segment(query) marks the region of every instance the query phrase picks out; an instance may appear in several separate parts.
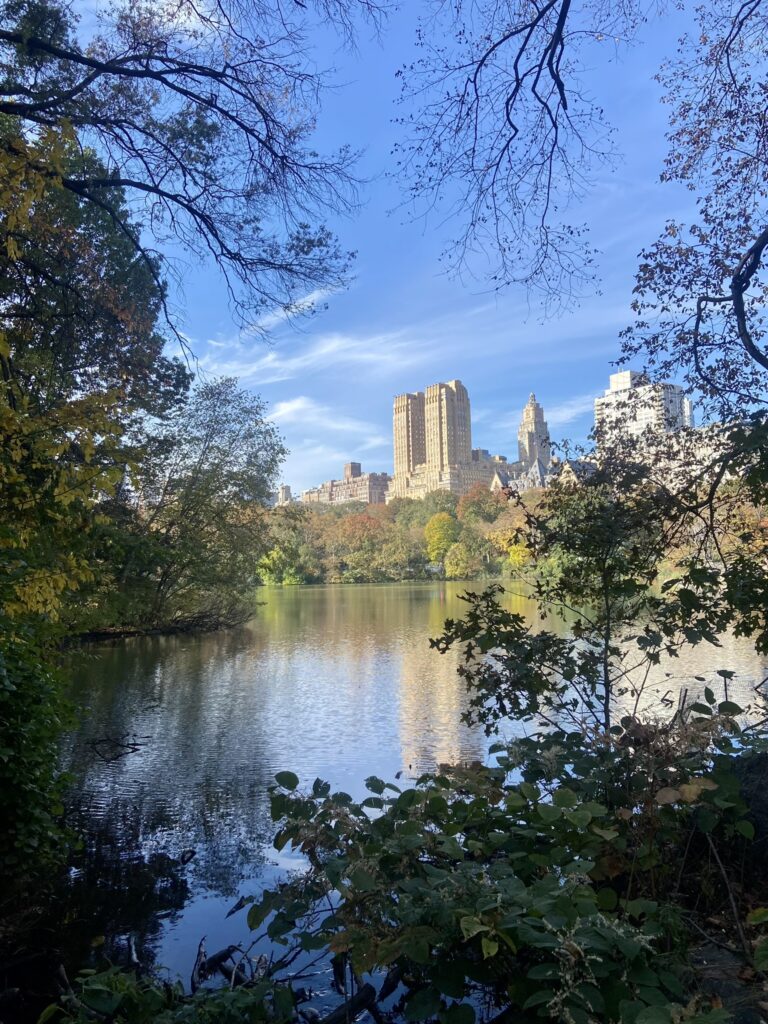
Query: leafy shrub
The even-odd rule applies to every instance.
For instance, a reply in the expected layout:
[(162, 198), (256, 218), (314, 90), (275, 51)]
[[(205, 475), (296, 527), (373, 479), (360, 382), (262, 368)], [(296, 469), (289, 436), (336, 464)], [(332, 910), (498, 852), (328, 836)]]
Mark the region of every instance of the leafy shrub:
[[(679, 971), (687, 896), (693, 901), (707, 883), (710, 839), (736, 849), (749, 833), (724, 752), (732, 741), (722, 721), (715, 739), (692, 722), (679, 725), (677, 734), (638, 732), (629, 718), (613, 744), (602, 749), (581, 732), (495, 746), (499, 766), (447, 767), (404, 788), (371, 776), (366, 783), (371, 795), (358, 803), (317, 779), (310, 793), (300, 793), (296, 775), (281, 772), (272, 793), (272, 815), (282, 823), (275, 842), (278, 850), (290, 842), (311, 862), (308, 874), (277, 890), (267, 892), (249, 908), (248, 923), (255, 930), (267, 921), (266, 935), (274, 941), (348, 956), (355, 974), (390, 970), (400, 982), (398, 1009), (411, 1021), (438, 1017), (446, 1024), (470, 1024), (479, 1011), (577, 1022), (619, 1020), (634, 1024), (660, 1024), (699, 1014), (698, 1003), (689, 999)], [(670, 757), (684, 730), (692, 742), (687, 757)]]
[(43, 654), (32, 627), (0, 621), (2, 636), (0, 643), (0, 823), (0, 876), (6, 876), (6, 893), (12, 877), (17, 885), (31, 869), (42, 870), (62, 851), (63, 834), (57, 820), (61, 811), (58, 802), (61, 781), (57, 778), (58, 740), (66, 718), (66, 707), (61, 695), (60, 681)]

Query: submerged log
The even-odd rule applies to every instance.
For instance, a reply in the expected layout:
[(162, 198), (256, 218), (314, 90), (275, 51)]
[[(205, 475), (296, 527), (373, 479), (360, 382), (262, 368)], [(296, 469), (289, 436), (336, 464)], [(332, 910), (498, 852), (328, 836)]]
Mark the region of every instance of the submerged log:
[(344, 1003), (321, 1020), (320, 1024), (346, 1024), (360, 1013), (375, 1006), (376, 1000), (376, 992), (372, 984), (366, 983), (352, 996)]
[(231, 965), (225, 962), (223, 962), (217, 966), (220, 972), (230, 983), (234, 987), (246, 984), (249, 980), (245, 972), (240, 964)]
[(388, 998), (396, 991), (400, 984), (402, 974), (402, 970), (398, 965), (389, 970), (382, 984), (378, 994), (378, 1000), (382, 1001)]

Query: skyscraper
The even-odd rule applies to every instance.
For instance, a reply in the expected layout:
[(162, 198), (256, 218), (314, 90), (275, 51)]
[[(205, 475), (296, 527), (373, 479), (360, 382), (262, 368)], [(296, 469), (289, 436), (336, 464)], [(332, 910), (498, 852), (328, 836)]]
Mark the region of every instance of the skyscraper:
[(471, 448), (471, 428), (470, 403), (467, 390), (459, 379), (430, 385), (423, 391), (395, 396), (393, 414), (394, 474), (389, 486), (387, 500), (397, 497), (422, 498), (432, 490), (449, 490), (457, 494), (464, 494), (476, 483), (490, 484), (495, 472), (507, 463), (505, 458)]
[(529, 471), (539, 459), (545, 469), (549, 466), (551, 459), (549, 432), (542, 407), (536, 400), (535, 395), (531, 393), (527, 404), (524, 409), (518, 435), (519, 460), (522, 465), (523, 471)]
[(447, 383), (437, 383), (426, 388), (424, 395), (426, 438), (426, 465), (442, 470), (452, 466), (464, 465), (471, 461), (471, 430), (469, 397), (466, 389), (460, 381), (454, 380)]
[(668, 383), (649, 383), (643, 375), (631, 370), (610, 374), (610, 385), (603, 395), (595, 400), (595, 426), (603, 441), (607, 440), (607, 435), (614, 432), (631, 437), (640, 437), (647, 431), (658, 433), (670, 433), (693, 425), (692, 407), (680, 386)]
[(425, 430), (425, 396), (423, 392), (403, 394), (395, 397), (393, 415), (394, 469), (395, 476), (403, 477), (414, 471), (415, 467), (426, 463)]

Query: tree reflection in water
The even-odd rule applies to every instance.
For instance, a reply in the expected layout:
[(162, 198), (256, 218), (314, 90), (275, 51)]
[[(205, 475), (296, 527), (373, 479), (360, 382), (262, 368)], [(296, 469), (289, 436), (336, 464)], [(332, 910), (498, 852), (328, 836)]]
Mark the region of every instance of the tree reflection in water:
[[(243, 891), (251, 893), (298, 861), (274, 853), (267, 790), (278, 770), (292, 769), (308, 784), (317, 776), (354, 795), (362, 794), (364, 778), (372, 774), (391, 779), (399, 770), (426, 770), (445, 760), (483, 759), (488, 744), (482, 731), (460, 724), (467, 698), (455, 673), (456, 661), (429, 649), (428, 639), (440, 634), (444, 619), (462, 617), (465, 607), (458, 595), (483, 584), (435, 583), (380, 586), (351, 585), (264, 589), (256, 618), (244, 628), (200, 636), (152, 637), (93, 647), (73, 662), (73, 698), (83, 712), (81, 723), (64, 748), (63, 761), (74, 777), (73, 797), (87, 841), (73, 872), (64, 916), (72, 919), (81, 956), (94, 936), (106, 935), (104, 951), (123, 963), (128, 955), (128, 936), (133, 934), (140, 959), (156, 959), (186, 976), (202, 933), (208, 934), (211, 949), (246, 938), (242, 913), (226, 920), (226, 911)], [(747, 642), (731, 640), (716, 650), (703, 644), (661, 671), (652, 686), (657, 698), (698, 674), (711, 685), (719, 668), (736, 670), (734, 685), (752, 686), (764, 676), (764, 662)], [(124, 756), (104, 759), (107, 737), (136, 746)], [(516, 612), (531, 613), (527, 599), (509, 593), (505, 599)], [(184, 849), (197, 851), (186, 867), (179, 862)]]

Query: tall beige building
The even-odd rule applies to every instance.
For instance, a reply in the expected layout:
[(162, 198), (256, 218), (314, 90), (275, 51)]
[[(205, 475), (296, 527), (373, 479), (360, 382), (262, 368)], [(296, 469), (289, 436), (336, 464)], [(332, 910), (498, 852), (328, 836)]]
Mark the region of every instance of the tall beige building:
[(413, 471), (416, 466), (426, 463), (425, 416), (425, 396), (423, 391), (396, 396), (394, 400), (393, 427), (394, 451), (394, 472), (396, 476), (404, 476)]
[(478, 483), (490, 484), (497, 469), (507, 461), (501, 456), (491, 456), (483, 450), (472, 449), (470, 401), (467, 390), (459, 379), (432, 385), (421, 392), (403, 394), (395, 397), (393, 418), (394, 472), (387, 494), (387, 500), (397, 497), (422, 498), (432, 490), (449, 490), (457, 494), (464, 494)]
[(426, 465), (443, 470), (455, 466), (468, 464), (471, 460), (471, 429), (469, 396), (465, 387), (460, 381), (454, 380), (447, 383), (439, 383), (427, 387), (424, 394), (426, 446)]

